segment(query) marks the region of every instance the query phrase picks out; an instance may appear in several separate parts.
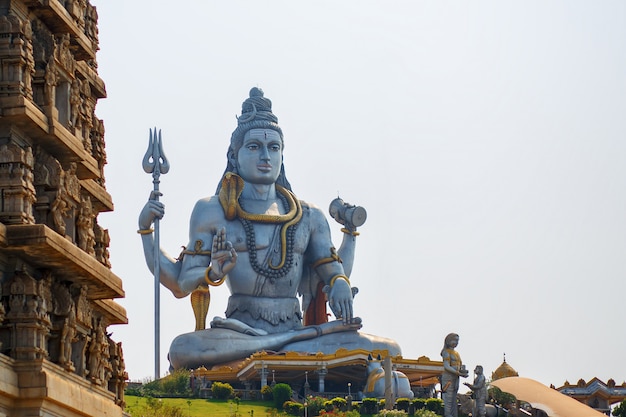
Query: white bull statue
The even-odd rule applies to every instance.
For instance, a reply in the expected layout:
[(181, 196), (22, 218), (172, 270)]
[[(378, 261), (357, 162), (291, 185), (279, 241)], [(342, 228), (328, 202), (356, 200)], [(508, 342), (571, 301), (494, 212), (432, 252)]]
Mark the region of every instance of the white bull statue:
[[(382, 365), (380, 354), (375, 361), (369, 354), (367, 370), (368, 374), (366, 385), (363, 391), (363, 396), (369, 398), (385, 398), (385, 371)], [(411, 399), (415, 396), (411, 389), (409, 380), (405, 374), (399, 371), (393, 370), (391, 377), (391, 387), (394, 398), (407, 398)]]

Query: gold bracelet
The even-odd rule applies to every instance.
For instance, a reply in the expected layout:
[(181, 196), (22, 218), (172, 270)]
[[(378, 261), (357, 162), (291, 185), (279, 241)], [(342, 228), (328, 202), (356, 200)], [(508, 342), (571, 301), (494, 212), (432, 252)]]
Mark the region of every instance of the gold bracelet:
[(355, 231), (350, 231), (350, 230), (346, 228), (342, 228), (341, 231), (346, 234), (351, 234), (349, 235), (355, 236), (355, 237), (360, 235), (360, 233)]
[(137, 230), (137, 233), (141, 235), (145, 235), (150, 234), (154, 232), (154, 229), (152, 228), (148, 229), (141, 229)]
[(347, 276), (342, 274), (338, 274), (331, 278), (329, 286), (332, 288), (335, 282), (338, 278), (342, 278), (347, 281), (348, 285), (351, 287), (350, 281), (349, 280)]
[(211, 286), (220, 286), (225, 281), (226, 277), (226, 275), (225, 274), (222, 278), (217, 281), (211, 281), (210, 276), (211, 266), (208, 266), (205, 272), (204, 279), (207, 284)]

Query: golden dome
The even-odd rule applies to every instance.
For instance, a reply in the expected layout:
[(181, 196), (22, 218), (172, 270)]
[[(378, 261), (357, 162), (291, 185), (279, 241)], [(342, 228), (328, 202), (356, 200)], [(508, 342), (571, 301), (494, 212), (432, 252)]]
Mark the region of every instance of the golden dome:
[(519, 376), (518, 372), (507, 363), (505, 358), (503, 362), (492, 374), (492, 380), (496, 380), (508, 377)]

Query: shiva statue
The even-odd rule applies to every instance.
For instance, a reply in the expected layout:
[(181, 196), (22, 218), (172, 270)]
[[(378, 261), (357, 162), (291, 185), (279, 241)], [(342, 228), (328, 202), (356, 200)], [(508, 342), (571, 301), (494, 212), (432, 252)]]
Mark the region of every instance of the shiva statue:
[[(189, 243), (176, 260), (161, 249), (159, 253), (160, 282), (178, 298), (191, 294), (197, 320), (196, 331), (177, 336), (171, 344), (168, 356), (172, 369), (207, 367), (245, 358), (254, 353), (262, 350), (334, 353), (338, 348), (376, 350), (387, 350), (391, 356), (402, 352), (395, 341), (358, 332), (362, 320), (353, 314), (353, 297), (356, 292), (349, 280), (353, 259), (357, 223), (344, 214), (355, 206), (344, 205), (334, 206), (338, 221), (343, 224), (344, 242), (338, 252), (333, 246), (328, 222), (320, 208), (296, 198), (286, 177), (283, 162), (284, 138), (277, 118), (272, 112), (272, 104), (260, 88), (252, 88), (242, 107), (227, 153), (227, 165), (215, 195), (199, 200), (193, 209), (190, 220)], [(154, 272), (154, 240), (151, 226), (154, 221), (164, 216), (164, 205), (152, 194), (140, 214), (138, 232), (141, 236), (147, 265)], [(229, 287), (230, 295), (224, 318), (214, 317), (208, 330), (199, 324), (208, 307), (208, 287), (225, 283)], [(336, 319), (328, 322), (326, 301)]]
[(444, 346), (441, 352), (443, 363), (444, 372), (441, 376), (441, 388), (444, 405), (444, 417), (458, 417), (457, 397), (459, 386), (459, 381), (460, 377), (468, 377), (468, 371), (462, 363), (460, 355), (455, 349), (458, 345), (459, 341), (459, 335), (455, 333), (449, 333), (444, 340)]

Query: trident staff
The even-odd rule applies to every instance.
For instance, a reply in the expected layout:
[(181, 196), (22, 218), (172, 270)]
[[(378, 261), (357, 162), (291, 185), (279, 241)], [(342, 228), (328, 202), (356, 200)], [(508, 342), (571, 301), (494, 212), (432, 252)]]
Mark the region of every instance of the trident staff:
[[(169, 163), (163, 152), (161, 131), (157, 131), (155, 126), (154, 130), (150, 130), (149, 142), (147, 151), (143, 158), (142, 165), (145, 172), (151, 174), (153, 178), (153, 189), (151, 198), (158, 201), (161, 194), (159, 190), (160, 175), (168, 172), (170, 167)], [(159, 232), (159, 220), (158, 218), (154, 220), (154, 296), (155, 322), (155, 379), (160, 378), (160, 272), (159, 253), (160, 249)]]

